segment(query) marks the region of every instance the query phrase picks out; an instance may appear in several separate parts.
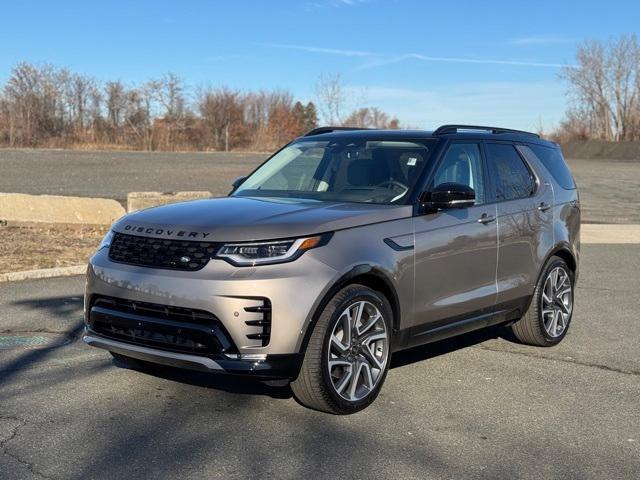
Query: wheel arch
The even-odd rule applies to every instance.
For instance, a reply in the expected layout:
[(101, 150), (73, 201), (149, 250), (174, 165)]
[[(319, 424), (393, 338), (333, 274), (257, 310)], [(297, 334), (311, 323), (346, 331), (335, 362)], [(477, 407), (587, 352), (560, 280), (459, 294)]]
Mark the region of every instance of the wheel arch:
[(534, 292), (536, 287), (539, 283), (544, 273), (545, 267), (552, 257), (556, 256), (564, 260), (567, 265), (571, 270), (574, 277), (574, 283), (577, 273), (577, 260), (575, 257), (568, 244), (563, 243), (555, 246), (547, 255), (541, 263), (541, 267), (533, 287), (532, 293), (527, 300), (522, 312), (525, 312), (529, 309), (534, 296)]
[[(544, 261), (543, 266), (547, 263), (552, 256), (556, 256), (564, 260), (567, 265), (572, 271), (574, 275), (577, 273), (577, 260), (574, 254), (570, 249), (568, 244), (560, 244), (555, 247), (547, 256)], [(542, 274), (542, 270), (540, 274)]]
[(347, 285), (358, 284), (368, 287), (384, 295), (390, 303), (393, 317), (392, 328), (395, 334), (399, 329), (401, 313), (400, 301), (395, 287), (389, 275), (382, 269), (373, 265), (366, 264), (362, 264), (354, 267), (334, 282), (314, 308), (313, 313), (307, 325), (299, 351), (305, 353), (312, 332), (322, 311), (336, 293)]

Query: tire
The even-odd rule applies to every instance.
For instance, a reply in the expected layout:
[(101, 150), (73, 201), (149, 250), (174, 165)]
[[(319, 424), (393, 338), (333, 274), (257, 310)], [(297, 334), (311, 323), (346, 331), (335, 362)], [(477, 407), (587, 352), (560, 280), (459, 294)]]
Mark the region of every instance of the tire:
[[(570, 325), (574, 304), (574, 273), (562, 258), (553, 256), (547, 262), (537, 283), (531, 303), (523, 317), (512, 325), (511, 329), (516, 338), (522, 343), (534, 346), (548, 347), (556, 345), (561, 342), (566, 335)], [(557, 283), (563, 282), (559, 292), (553, 292), (548, 288), (553, 287), (553, 278), (549, 278), (558, 271)], [(554, 294), (567, 291), (559, 300)], [(565, 305), (565, 309), (559, 306), (560, 302)], [(555, 320), (556, 328), (552, 328)], [(548, 299), (552, 300), (551, 304)]]
[[(380, 392), (388, 371), (391, 356), (392, 316), (391, 306), (385, 296), (363, 285), (354, 284), (345, 287), (336, 293), (323, 309), (312, 331), (299, 375), (291, 384), (294, 395), (301, 404), (316, 410), (339, 415), (356, 413), (371, 404)], [(353, 325), (347, 339), (346, 324)]]

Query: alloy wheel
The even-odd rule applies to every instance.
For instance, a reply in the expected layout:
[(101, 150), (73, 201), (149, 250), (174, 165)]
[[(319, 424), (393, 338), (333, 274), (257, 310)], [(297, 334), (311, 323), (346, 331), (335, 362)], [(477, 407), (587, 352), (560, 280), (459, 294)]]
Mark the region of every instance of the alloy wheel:
[(555, 338), (561, 336), (565, 331), (569, 323), (571, 317), (573, 304), (573, 292), (570, 275), (563, 267), (559, 266), (551, 270), (548, 274), (543, 287), (541, 299), (541, 312), (544, 329), (549, 336)]
[(340, 315), (331, 333), (327, 354), (327, 360), (329, 372), (333, 388), (339, 396), (348, 401), (359, 401), (366, 397), (375, 389), (383, 375), (389, 355), (389, 340), (386, 323), (378, 307), (367, 301), (356, 301), (349, 305)]

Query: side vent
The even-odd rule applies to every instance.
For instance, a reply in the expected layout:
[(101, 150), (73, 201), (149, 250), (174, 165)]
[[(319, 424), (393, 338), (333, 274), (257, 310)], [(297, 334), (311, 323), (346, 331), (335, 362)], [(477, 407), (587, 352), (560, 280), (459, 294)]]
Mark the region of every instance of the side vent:
[(262, 319), (244, 321), (247, 326), (260, 327), (262, 330), (256, 333), (251, 333), (246, 335), (248, 339), (261, 341), (263, 347), (269, 345), (271, 331), (272, 317), (272, 308), (270, 300), (266, 298), (262, 298), (263, 304), (257, 306), (245, 307), (244, 310), (250, 313), (258, 313), (262, 315)]

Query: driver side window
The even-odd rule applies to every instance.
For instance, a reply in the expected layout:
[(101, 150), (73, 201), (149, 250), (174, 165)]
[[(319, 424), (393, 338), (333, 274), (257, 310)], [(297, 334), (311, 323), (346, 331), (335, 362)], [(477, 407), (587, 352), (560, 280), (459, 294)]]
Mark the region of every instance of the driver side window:
[(436, 171), (433, 182), (433, 188), (443, 183), (459, 183), (473, 188), (476, 194), (476, 199), (475, 204), (478, 205), (485, 203), (485, 197), (484, 178), (482, 170), (482, 161), (480, 153), (480, 147), (478, 143), (454, 143), (449, 146), (441, 163)]

